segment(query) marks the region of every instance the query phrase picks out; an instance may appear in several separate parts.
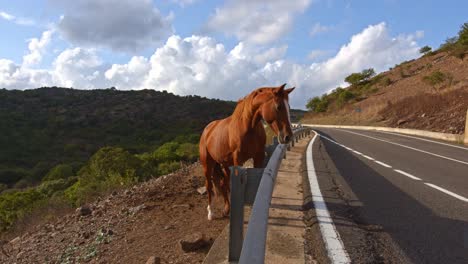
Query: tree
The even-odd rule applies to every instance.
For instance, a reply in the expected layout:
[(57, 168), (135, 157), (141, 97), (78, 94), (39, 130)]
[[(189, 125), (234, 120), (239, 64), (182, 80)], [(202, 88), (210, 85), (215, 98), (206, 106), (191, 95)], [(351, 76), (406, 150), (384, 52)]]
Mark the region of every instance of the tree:
[(468, 45), (468, 22), (462, 25), (459, 32), (458, 33), (458, 43), (461, 45)]
[(425, 54), (431, 51), (432, 49), (432, 48), (426, 45), (427, 46), (425, 46), (421, 48), (420, 48), (419, 52), (422, 54)]
[(375, 75), (375, 72), (373, 68), (368, 68), (370, 69), (365, 69), (359, 73), (353, 73), (346, 77), (345, 80), (347, 82), (351, 84), (352, 85), (356, 85), (364, 83), (368, 81), (369, 81), (369, 79)]

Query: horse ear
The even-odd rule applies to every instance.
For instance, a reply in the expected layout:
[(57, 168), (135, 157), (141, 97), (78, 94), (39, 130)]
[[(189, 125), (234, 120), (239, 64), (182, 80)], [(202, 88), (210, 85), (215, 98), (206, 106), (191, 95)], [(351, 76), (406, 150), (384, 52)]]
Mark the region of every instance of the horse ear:
[(296, 88), (294, 87), (290, 87), (292, 88), (285, 89), (285, 91), (288, 95), (289, 94)]
[(275, 93), (277, 94), (281, 94), (283, 92), (286, 85), (286, 83), (285, 83), (279, 87), (275, 89)]

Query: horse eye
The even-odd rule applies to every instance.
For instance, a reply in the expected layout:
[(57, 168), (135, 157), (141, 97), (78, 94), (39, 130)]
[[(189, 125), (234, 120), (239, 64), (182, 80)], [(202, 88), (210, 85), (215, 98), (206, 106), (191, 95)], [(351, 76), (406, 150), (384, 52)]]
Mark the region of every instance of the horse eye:
[(278, 111), (282, 109), (281, 104), (279, 104), (276, 106), (276, 110), (278, 110)]

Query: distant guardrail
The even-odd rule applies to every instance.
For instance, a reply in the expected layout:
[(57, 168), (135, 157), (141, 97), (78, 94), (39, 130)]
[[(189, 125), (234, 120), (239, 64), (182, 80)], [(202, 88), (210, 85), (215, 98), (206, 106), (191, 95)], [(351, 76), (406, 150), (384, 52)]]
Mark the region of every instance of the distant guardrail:
[[(293, 128), (293, 136), (289, 144), (279, 144), (276, 138), (274, 143), (266, 148), (267, 156), (265, 162), (266, 168), (245, 168), (237, 166), (231, 167), (231, 174), (230, 178), (231, 184), (231, 204), (229, 234), (229, 250), (228, 259), (230, 263), (235, 262), (247, 264), (257, 264), (264, 263), (269, 209), (273, 190), (281, 161), (285, 156), (286, 151), (300, 139), (310, 135), (312, 129), (300, 126)], [(243, 235), (244, 227), (244, 205), (253, 205), (249, 222), (247, 228), (245, 239)]]

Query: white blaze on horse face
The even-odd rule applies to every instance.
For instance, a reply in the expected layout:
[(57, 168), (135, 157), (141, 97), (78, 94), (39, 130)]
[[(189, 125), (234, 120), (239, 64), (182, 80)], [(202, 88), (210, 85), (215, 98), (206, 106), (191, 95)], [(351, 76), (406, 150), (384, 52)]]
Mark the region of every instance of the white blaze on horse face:
[(207, 207), (208, 214), (207, 218), (209, 218), (207, 219), (211, 221), (212, 220), (214, 215), (212, 211), (212, 206), (210, 203)]

